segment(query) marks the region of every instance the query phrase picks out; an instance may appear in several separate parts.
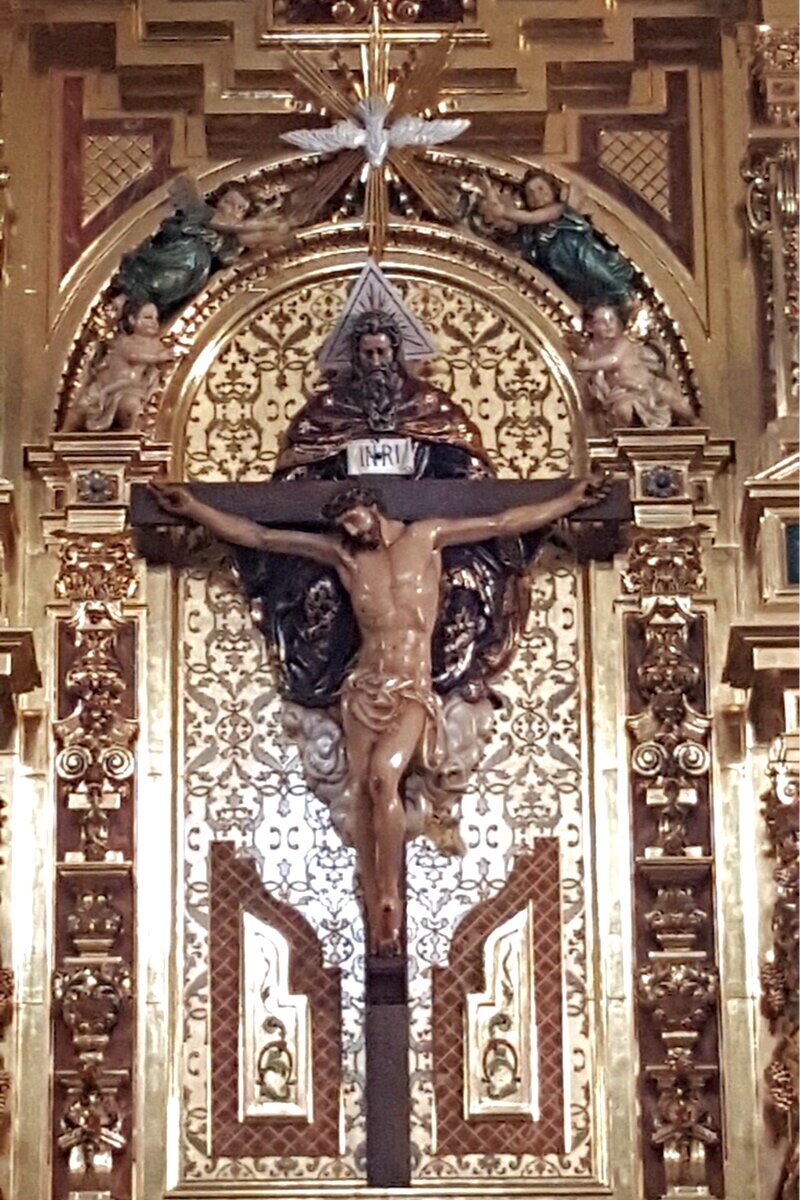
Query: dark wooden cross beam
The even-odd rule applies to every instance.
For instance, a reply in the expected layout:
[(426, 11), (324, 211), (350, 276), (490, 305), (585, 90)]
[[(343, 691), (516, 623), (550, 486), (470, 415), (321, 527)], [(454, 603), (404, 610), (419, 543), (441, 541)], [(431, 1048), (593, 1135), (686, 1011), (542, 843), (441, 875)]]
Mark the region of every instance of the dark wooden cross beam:
[[(570, 479), (520, 481), (494, 480), (414, 480), (385, 476), (370, 476), (337, 482), (302, 481), (237, 484), (188, 484), (189, 491), (200, 501), (266, 525), (313, 529), (325, 525), (320, 513), (325, 503), (347, 485), (358, 484), (369, 487), (381, 497), (391, 518), (409, 521), (431, 516), (452, 517), (493, 515), (519, 505), (542, 502), (563, 494), (572, 485)], [(407, 954), (392, 958), (366, 958), (366, 1073), (367, 1181), (373, 1187), (402, 1187), (410, 1185), (409, 1013), (407, 995)], [(585, 525), (579, 543), (581, 558), (607, 558), (617, 547), (618, 525), (632, 517), (626, 482), (613, 483), (600, 503), (574, 511), (569, 520)], [(144, 485), (133, 485), (131, 500), (131, 523), (137, 527), (175, 524), (179, 519), (166, 515)]]
[[(349, 477), (347, 481), (293, 481), (231, 484), (227, 483), (187, 484), (188, 490), (200, 501), (266, 525), (316, 528), (326, 525), (320, 513), (325, 503), (345, 487), (357, 484), (369, 488), (381, 497), (391, 518), (408, 521), (435, 516), (447, 517), (480, 516), (499, 513), (511, 507), (545, 501), (563, 494), (573, 481), (565, 478), (550, 480), (478, 480), (407, 479), (387, 476)], [(620, 523), (631, 519), (632, 513), (626, 481), (611, 483), (607, 495), (597, 504), (576, 511), (568, 519), (579, 522)], [(133, 484), (129, 514), (135, 527), (181, 523), (163, 511), (145, 485)]]

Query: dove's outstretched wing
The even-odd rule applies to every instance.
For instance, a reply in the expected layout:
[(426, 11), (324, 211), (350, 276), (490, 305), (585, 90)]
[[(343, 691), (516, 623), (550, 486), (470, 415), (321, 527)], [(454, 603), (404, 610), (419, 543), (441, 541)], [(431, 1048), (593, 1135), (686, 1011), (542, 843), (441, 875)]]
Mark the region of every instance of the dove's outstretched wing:
[(305, 151), (316, 153), (336, 153), (344, 149), (354, 149), (363, 145), (365, 138), (365, 129), (351, 121), (339, 121), (329, 128), (306, 129), (287, 132), (280, 135), (281, 139)]
[(463, 118), (426, 120), (420, 116), (402, 116), (389, 127), (389, 141), (392, 148), (399, 148), (410, 146), (421, 146), (436, 145), (453, 139), (466, 131), (470, 124), (470, 120)]

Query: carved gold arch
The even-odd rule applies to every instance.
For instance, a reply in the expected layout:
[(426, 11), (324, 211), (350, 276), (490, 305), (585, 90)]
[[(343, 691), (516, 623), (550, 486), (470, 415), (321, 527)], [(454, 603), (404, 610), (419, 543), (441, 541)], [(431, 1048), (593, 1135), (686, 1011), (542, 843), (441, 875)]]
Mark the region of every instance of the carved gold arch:
[[(363, 262), (367, 243), (360, 221), (341, 220), (298, 231), (296, 244), (282, 254), (249, 252), (228, 269), (214, 276), (206, 287), (164, 330), (183, 350), (183, 360), (164, 381), (163, 414), (156, 422), (160, 436), (168, 436), (167, 414), (174, 412), (194, 363), (213, 339), (223, 338), (243, 312), (273, 301), (290, 287), (348, 272), (348, 263)], [(476, 236), (464, 228), (394, 219), (390, 223), (383, 265), (408, 274), (412, 261), (420, 274), (434, 279), (438, 268), (449, 278), (454, 271), (467, 287), (483, 289), (487, 286), (548, 344), (563, 363), (569, 361), (565, 340), (579, 309), (552, 281), (513, 252)], [(608, 232), (637, 270), (638, 290), (653, 315), (654, 325), (682, 388), (698, 400), (704, 371), (703, 354), (706, 338), (702, 308), (686, 272), (670, 250), (638, 218), (616, 200), (581, 179), (579, 188), (587, 194), (597, 230)], [(140, 243), (170, 209), (161, 192), (156, 204), (152, 197), (133, 208), (81, 257), (62, 287), (60, 308), (55, 315), (48, 355), (57, 420), (74, 396), (97, 341), (109, 332), (109, 315), (102, 296), (122, 255)], [(206, 194), (234, 181), (290, 182), (308, 170), (304, 158), (277, 158), (258, 165), (228, 167), (204, 175), (199, 183)], [(524, 168), (514, 163), (485, 157), (460, 158), (439, 152), (428, 156), (465, 174), (489, 171), (498, 182), (517, 183)], [(570, 172), (560, 171), (560, 178), (570, 184)]]
[[(310, 294), (315, 288), (339, 285), (346, 291), (362, 267), (364, 248), (354, 238), (351, 248), (342, 248), (342, 232), (330, 230), (320, 234), (308, 248), (275, 263), (255, 283), (246, 275), (232, 283), (223, 279), (212, 288), (194, 313), (176, 323), (175, 333), (179, 343), (192, 336), (191, 349), (173, 375), (155, 417), (153, 431), (156, 440), (170, 443), (173, 449), (173, 467), (179, 474), (184, 470), (186, 421), (212, 363), (241, 330), (262, 313), (265, 317), (292, 297)], [(569, 310), (543, 287), (520, 290), (518, 277), (500, 255), (477, 254), (468, 239), (426, 237), (422, 251), (418, 232), (398, 236), (383, 262), (383, 269), (396, 285), (418, 285), (430, 289), (445, 288), (484, 304), (505, 326), (516, 331), (527, 346), (539, 353), (569, 411), (577, 469), (585, 466), (585, 424), (576, 388), (567, 365), (569, 356), (565, 340), (571, 329)], [(306, 353), (317, 348), (313, 341), (304, 346)]]

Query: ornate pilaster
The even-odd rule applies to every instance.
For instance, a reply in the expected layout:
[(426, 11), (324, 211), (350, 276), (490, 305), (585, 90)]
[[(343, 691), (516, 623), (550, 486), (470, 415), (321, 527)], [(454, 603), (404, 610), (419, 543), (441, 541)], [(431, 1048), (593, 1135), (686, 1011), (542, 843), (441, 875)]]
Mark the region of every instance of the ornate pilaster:
[[(764, 359), (769, 363), (773, 378), (771, 401), (767, 415), (769, 419), (790, 417), (798, 412), (798, 317), (800, 302), (798, 290), (798, 169), (797, 132), (800, 89), (798, 82), (798, 28), (777, 29), (765, 25), (758, 29), (753, 54), (753, 109), (757, 121), (742, 169), (747, 188), (747, 223), (759, 257), (768, 349)], [(797, 436), (790, 425), (787, 438), (796, 444)]]
[[(18, 698), (38, 687), (40, 680), (32, 631), (9, 626), (11, 573), (14, 561), (17, 528), (13, 503), (13, 487), (5, 480), (0, 479), (0, 898), (4, 905), (8, 901), (6, 828), (9, 801), (19, 758), (17, 750)], [(6, 946), (0, 947), (0, 1164), (5, 1157), (7, 1133), (11, 1103), (12, 1073), (6, 1066), (13, 1067), (6, 1044), (7, 1030), (13, 1019), (15, 1007), (16, 983), (14, 971), (7, 965)], [(0, 1189), (5, 1186), (5, 1163), (0, 1166)], [(3, 185), (0, 167), (0, 192)]]
[(137, 787), (138, 697), (141, 604), (133, 548), (124, 524), (130, 484), (152, 478), (168, 456), (164, 447), (147, 445), (140, 435), (55, 435), (48, 446), (28, 448), (27, 462), (46, 483), (50, 502), (43, 518), (46, 542), (58, 556), (51, 611), (54, 628), (55, 693), (53, 726), (56, 798), (56, 968), (52, 982), (56, 1076), (53, 1116), (53, 1198), (128, 1200), (132, 1186), (131, 1113), (135, 1082), (134, 941), (136, 903), (134, 869), (134, 805)]
[(626, 658), (627, 726), (634, 860), (636, 994), (641, 1061), (640, 1088), (644, 1182), (647, 1199), (722, 1196), (720, 1080), (714, 921), (710, 729), (706, 665), (711, 605), (705, 594), (704, 548), (717, 524), (711, 500), (711, 481), (730, 460), (730, 444), (710, 438), (704, 429), (676, 429), (655, 433), (629, 430), (590, 445), (591, 459), (631, 477), (635, 524), (622, 577), (624, 598), (619, 601)]

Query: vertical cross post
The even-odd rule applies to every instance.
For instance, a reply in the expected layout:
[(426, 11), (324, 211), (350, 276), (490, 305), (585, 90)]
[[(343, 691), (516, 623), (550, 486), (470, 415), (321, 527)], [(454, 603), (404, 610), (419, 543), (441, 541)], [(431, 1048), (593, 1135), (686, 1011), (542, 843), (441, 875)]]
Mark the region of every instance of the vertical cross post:
[(366, 1136), (368, 1185), (375, 1187), (402, 1187), (410, 1185), (410, 1123), (408, 961), (405, 951), (402, 955), (391, 957), (369, 956), (366, 963)]

